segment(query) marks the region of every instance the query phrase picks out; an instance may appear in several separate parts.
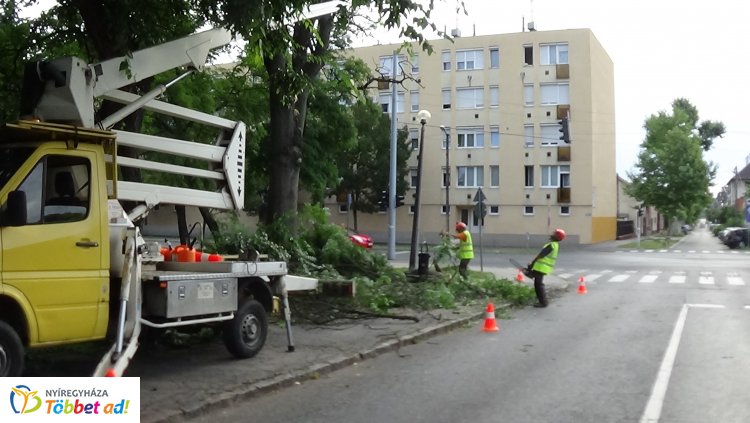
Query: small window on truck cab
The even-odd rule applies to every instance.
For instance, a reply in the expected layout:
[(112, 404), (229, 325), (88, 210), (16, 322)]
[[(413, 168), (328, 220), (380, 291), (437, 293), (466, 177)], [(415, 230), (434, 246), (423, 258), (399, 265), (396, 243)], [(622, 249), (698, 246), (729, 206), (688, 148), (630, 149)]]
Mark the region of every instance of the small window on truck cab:
[(27, 224), (49, 224), (84, 220), (88, 214), (90, 207), (90, 182), (91, 166), (87, 159), (80, 157), (61, 156), (49, 155), (40, 160), (23, 182), (18, 189), (26, 193), (27, 203)]

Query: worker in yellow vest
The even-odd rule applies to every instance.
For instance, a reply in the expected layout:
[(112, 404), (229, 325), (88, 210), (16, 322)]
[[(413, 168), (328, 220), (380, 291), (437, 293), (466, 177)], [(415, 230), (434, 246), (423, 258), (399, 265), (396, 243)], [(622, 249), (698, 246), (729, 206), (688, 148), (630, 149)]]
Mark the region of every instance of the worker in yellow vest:
[(474, 256), (472, 238), (470, 233), (467, 228), (466, 224), (462, 222), (457, 222), (455, 227), (456, 233), (450, 236), (459, 240), (457, 255), (460, 261), (459, 268), (459, 274), (465, 278), (467, 277), (468, 265), (471, 260)]
[(548, 301), (545, 290), (545, 286), (543, 280), (545, 275), (552, 273), (557, 259), (559, 248), (559, 242), (566, 238), (566, 232), (562, 229), (556, 229), (551, 236), (549, 241), (542, 249), (528, 266), (526, 272), (527, 276), (533, 277), (535, 291), (538, 301), (533, 307), (547, 307)]

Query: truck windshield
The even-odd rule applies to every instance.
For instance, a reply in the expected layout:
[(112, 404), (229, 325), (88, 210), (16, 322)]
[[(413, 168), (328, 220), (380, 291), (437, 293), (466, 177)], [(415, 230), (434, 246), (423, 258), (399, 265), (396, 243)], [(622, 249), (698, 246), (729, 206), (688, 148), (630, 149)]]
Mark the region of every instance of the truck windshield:
[(23, 163), (27, 160), (34, 150), (35, 149), (32, 147), (4, 146), (0, 146), (0, 189), (2, 189), (12, 177)]

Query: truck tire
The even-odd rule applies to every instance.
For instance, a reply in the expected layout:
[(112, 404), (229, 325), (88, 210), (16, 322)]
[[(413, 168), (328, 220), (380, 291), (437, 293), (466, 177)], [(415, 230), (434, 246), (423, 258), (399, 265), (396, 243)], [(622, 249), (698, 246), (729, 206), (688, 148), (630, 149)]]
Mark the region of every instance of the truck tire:
[(257, 301), (252, 299), (247, 299), (242, 302), (235, 315), (234, 319), (225, 323), (223, 330), (223, 339), (226, 347), (231, 354), (238, 358), (250, 358), (254, 356), (263, 348), (268, 332), (268, 322), (265, 310), (261, 304)]
[(0, 377), (14, 377), (21, 376), (24, 365), (24, 347), (18, 335), (14, 329), (4, 321), (0, 321)]

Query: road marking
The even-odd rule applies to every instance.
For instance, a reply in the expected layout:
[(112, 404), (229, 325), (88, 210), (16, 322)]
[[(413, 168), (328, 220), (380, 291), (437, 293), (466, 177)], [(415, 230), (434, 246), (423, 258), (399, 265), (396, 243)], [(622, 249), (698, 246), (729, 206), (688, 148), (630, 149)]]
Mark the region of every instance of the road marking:
[(673, 250), (673, 252), (677, 253), (681, 253), (683, 251), (679, 250)]
[(658, 275), (656, 274), (650, 274), (642, 277), (638, 282), (641, 283), (653, 283), (658, 277)]
[(655, 251), (652, 249), (648, 249), (644, 251), (647, 253), (650, 253)]
[(631, 276), (626, 274), (625, 274), (622, 274), (614, 276), (610, 279), (609, 278), (609, 282), (622, 282), (626, 280)]
[(689, 250), (688, 253), (696, 253), (696, 250)]
[(661, 253), (664, 253), (668, 251), (669, 250), (663, 249), (658, 251)]
[(685, 303), (681, 310), (674, 328), (655, 381), (648, 401), (640, 421), (642, 423), (657, 423), (659, 420), (665, 396), (671, 375), (687, 315), (688, 307)]
[(563, 279), (567, 279), (571, 277), (573, 275), (569, 273), (561, 273), (563, 274), (558, 274), (558, 278), (559, 277)]
[(747, 309), (750, 309), (750, 305), (747, 305), (743, 308)]
[(701, 274), (699, 277), (698, 283), (704, 285), (713, 285), (715, 282), (714, 277), (713, 277), (711, 272), (701, 272)]
[(742, 278), (738, 276), (727, 276), (727, 281), (729, 285), (739, 286), (745, 284)]
[(686, 276), (684, 275), (674, 275), (670, 277), (668, 282), (672, 284), (678, 284), (685, 283), (686, 279)]
[(701, 252), (707, 254), (711, 252), (708, 250), (704, 250)]
[(586, 275), (585, 277), (585, 281), (589, 282), (597, 279), (603, 275), (600, 274), (592, 274), (590, 275)]

